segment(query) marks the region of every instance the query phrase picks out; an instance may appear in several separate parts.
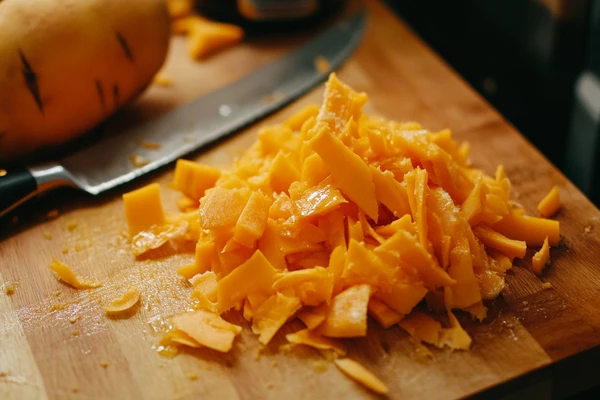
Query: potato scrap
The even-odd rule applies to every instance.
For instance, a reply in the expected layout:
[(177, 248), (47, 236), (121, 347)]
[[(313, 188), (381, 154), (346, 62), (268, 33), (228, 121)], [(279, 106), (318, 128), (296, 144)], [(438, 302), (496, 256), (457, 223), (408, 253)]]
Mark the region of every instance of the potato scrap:
[(200, 345), (222, 352), (228, 352), (232, 347), (235, 336), (239, 334), (242, 328), (224, 320), (217, 314), (201, 310), (176, 315), (172, 320), (174, 328), (186, 334), (194, 341)]
[(539, 211), (541, 216), (547, 218), (552, 216), (559, 210), (561, 205), (560, 202), (560, 197), (558, 187), (554, 186), (551, 190), (540, 202), (537, 207), (538, 211)]
[(331, 71), (331, 67), (329, 62), (326, 58), (322, 56), (319, 56), (314, 59), (315, 70), (320, 73), (325, 74)]
[[(286, 336), (287, 341), (343, 354), (343, 348), (333, 339), (367, 336), (367, 314), (386, 328), (399, 323), (417, 342), (467, 351), (473, 342), (454, 315), (456, 308), (481, 321), (487, 313), (483, 300), (494, 299), (503, 290), (506, 272), (512, 268), (514, 259), (523, 257), (528, 246), (556, 245), (560, 239), (559, 221), (525, 215), (510, 199), (511, 185), (502, 166), (491, 177), (468, 163), (468, 145), (457, 145), (449, 129), (432, 133), (414, 122), (395, 122), (363, 114), (367, 94), (354, 92), (332, 73), (326, 85), (322, 106), (308, 105), (282, 124), (260, 129), (257, 141), (228, 168), (219, 169), (188, 161), (178, 162), (173, 186), (190, 200), (183, 209), (198, 207), (196, 212), (186, 212), (167, 220), (163, 213), (157, 186), (149, 186), (124, 196), (131, 237), (164, 226), (174, 226), (185, 220), (189, 227), (182, 239), (196, 245), (195, 262), (177, 269), (179, 274), (193, 282), (194, 311), (173, 317), (173, 328), (161, 341), (163, 352), (173, 355), (172, 346), (208, 347), (225, 352), (231, 349), (240, 328), (221, 319), (220, 314), (235, 309), (250, 323), (261, 343), (268, 344), (287, 321), (299, 318), (308, 328)], [(352, 360), (336, 360), (338, 367), (378, 393), (387, 393), (386, 386)], [(448, 315), (448, 326), (414, 309), (421, 302)], [(180, 29), (187, 24), (179, 19)], [(282, 352), (291, 345), (281, 345)]]
[(106, 315), (118, 315), (126, 312), (130, 310), (139, 302), (140, 298), (140, 289), (134, 285), (129, 287), (123, 295), (119, 298), (111, 302), (108, 306), (104, 308)]
[(345, 347), (340, 343), (338, 343), (331, 339), (319, 335), (308, 329), (307, 329), (286, 335), (286, 339), (293, 344), (301, 344), (321, 350), (331, 350), (343, 357), (346, 353)]
[(389, 394), (389, 389), (385, 384), (374, 375), (358, 363), (348, 358), (334, 360), (335, 365), (344, 373), (369, 389), (380, 394)]
[(201, 60), (224, 48), (229, 47), (241, 41), (244, 36), (244, 31), (239, 27), (235, 25), (211, 21), (196, 15), (189, 15), (175, 20), (172, 25), (172, 31), (176, 34), (181, 34), (189, 36), (188, 41), (188, 53), (190, 57), (195, 60)]
[(532, 262), (532, 266), (533, 270), (537, 275), (541, 275), (544, 268), (550, 259), (550, 246), (549, 248), (548, 238), (546, 238), (540, 250), (533, 255)]
[(52, 262), (49, 266), (50, 269), (54, 271), (59, 279), (73, 287), (77, 289), (88, 289), (100, 287), (102, 284), (92, 279), (82, 278), (78, 278), (72, 270), (65, 264), (61, 262), (54, 257)]

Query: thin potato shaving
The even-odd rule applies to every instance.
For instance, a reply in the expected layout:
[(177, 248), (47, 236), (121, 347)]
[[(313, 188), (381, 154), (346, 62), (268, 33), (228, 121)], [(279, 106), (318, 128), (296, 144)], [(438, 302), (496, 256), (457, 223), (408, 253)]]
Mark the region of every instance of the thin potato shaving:
[(113, 301), (106, 307), (104, 309), (107, 315), (117, 315), (126, 312), (130, 310), (139, 302), (140, 298), (140, 289), (134, 285), (129, 287), (123, 295), (119, 298)]
[(386, 394), (390, 391), (383, 382), (357, 362), (347, 358), (333, 360), (335, 365), (344, 373), (361, 384), (379, 394)]
[(59, 279), (64, 282), (77, 289), (87, 289), (96, 288), (102, 286), (102, 284), (92, 279), (86, 278), (78, 278), (72, 270), (65, 264), (61, 262), (54, 257), (52, 262), (49, 266), (50, 269), (54, 271)]

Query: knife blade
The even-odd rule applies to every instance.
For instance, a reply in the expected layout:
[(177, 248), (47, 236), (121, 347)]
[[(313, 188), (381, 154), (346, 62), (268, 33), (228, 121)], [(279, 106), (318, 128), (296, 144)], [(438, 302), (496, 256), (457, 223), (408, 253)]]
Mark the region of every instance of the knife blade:
[[(60, 186), (72, 186), (94, 195), (101, 193), (169, 164), (179, 158), (231, 134), (285, 106), (325, 80), (329, 72), (338, 69), (352, 53), (362, 38), (366, 23), (366, 12), (361, 10), (334, 25), (302, 47), (226, 86), (173, 109), (153, 119), (68, 156), (57, 162), (26, 168), (26, 167), (0, 171), (0, 217), (33, 196)], [(315, 67), (315, 59), (323, 56), (329, 64), (329, 71), (322, 71)], [(149, 162), (139, 168), (132, 164), (130, 157), (134, 153)], [(140, 141), (159, 143), (160, 148), (149, 150), (139, 145)], [(271, 96), (271, 102), (264, 101), (265, 96)]]

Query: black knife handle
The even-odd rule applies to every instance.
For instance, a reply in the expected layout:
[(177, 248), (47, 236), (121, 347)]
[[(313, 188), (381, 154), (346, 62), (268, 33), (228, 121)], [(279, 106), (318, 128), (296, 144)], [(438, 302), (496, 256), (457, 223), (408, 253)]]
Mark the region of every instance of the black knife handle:
[(21, 167), (15, 167), (17, 168), (5, 169), (0, 168), (0, 216), (5, 214), (23, 202), (32, 197), (37, 193), (37, 184), (36, 180), (28, 168)]

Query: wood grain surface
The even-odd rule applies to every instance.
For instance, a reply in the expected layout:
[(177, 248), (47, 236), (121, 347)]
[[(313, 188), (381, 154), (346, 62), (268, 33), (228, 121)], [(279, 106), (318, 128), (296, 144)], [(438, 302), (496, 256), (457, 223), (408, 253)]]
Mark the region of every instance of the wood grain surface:
[[(175, 273), (176, 268), (193, 260), (193, 254), (164, 251), (159, 259), (136, 260), (122, 234), (126, 227), (120, 194), (151, 181), (160, 182), (166, 209), (174, 212), (177, 194), (168, 187), (173, 171), (169, 169), (94, 199), (71, 191), (52, 195), (23, 212), (19, 222), (5, 228), (0, 247), (0, 286), (17, 285), (13, 295), (0, 291), (0, 399), (190, 399), (263, 399), (374, 398), (372, 394), (345, 377), (331, 363), (323, 373), (314, 368), (321, 355), (307, 349), (285, 354), (277, 351), (284, 334), (299, 328), (294, 323), (284, 327), (272, 343), (257, 356), (260, 345), (241, 316), (232, 312), (225, 317), (246, 327), (231, 353), (225, 355), (208, 350), (197, 350), (166, 359), (154, 349), (170, 315), (185, 309), (190, 289)], [(508, 275), (506, 292), (491, 305), (490, 317), (480, 325), (461, 318), (475, 342), (470, 352), (435, 350), (431, 361), (421, 362), (406, 334), (396, 326), (385, 331), (370, 321), (368, 337), (349, 341), (350, 356), (369, 368), (390, 387), (390, 398), (455, 398), (482, 393), (500, 395), (512, 392), (535, 394), (536, 398), (552, 395), (561, 397), (598, 383), (600, 359), (600, 212), (553, 166), (378, 1), (368, 2), (368, 31), (356, 53), (339, 72), (340, 79), (371, 96), (365, 111), (396, 120), (416, 120), (432, 130), (451, 128), (457, 139), (471, 142), (473, 164), (491, 173), (502, 163), (513, 184), (514, 198), (531, 214), (536, 214), (536, 204), (554, 184), (559, 187), (564, 205), (556, 217), (561, 222), (562, 244), (551, 251), (552, 265), (540, 279), (530, 271), (531, 252)], [(117, 129), (163, 111), (227, 83), (295, 47), (303, 38), (278, 38), (251, 41), (197, 64), (186, 57), (184, 40), (174, 38), (165, 73), (174, 79), (173, 88), (152, 87), (141, 100), (107, 124), (108, 129)], [(194, 157), (203, 162), (223, 166), (256, 139), (256, 126), (283, 120), (306, 104), (321, 102), (322, 86), (280, 112), (244, 132)], [(58, 282), (47, 266), (54, 256), (69, 264), (80, 276), (91, 276), (103, 282), (101, 289), (80, 292)], [(126, 289), (133, 282), (142, 290), (142, 300), (134, 316), (123, 319), (108, 319), (101, 308)], [(60, 211), (58, 218), (45, 216), (54, 207)], [(552, 288), (544, 291), (542, 282), (551, 282)]]

